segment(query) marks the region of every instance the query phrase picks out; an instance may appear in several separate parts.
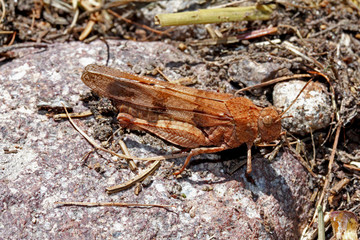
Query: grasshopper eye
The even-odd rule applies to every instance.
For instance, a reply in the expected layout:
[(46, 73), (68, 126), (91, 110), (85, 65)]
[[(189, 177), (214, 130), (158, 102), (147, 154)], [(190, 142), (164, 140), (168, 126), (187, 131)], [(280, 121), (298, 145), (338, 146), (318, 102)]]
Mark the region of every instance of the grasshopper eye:
[(270, 142), (278, 138), (280, 134), (281, 130), (281, 121), (278, 121), (279, 115), (276, 109), (272, 107), (268, 107), (263, 109), (260, 113), (260, 115), (258, 121), (258, 127), (259, 133), (263, 142)]
[(265, 116), (265, 118), (264, 116), (262, 120), (263, 122), (266, 127), (270, 127), (273, 123), (274, 122), (272, 117), (270, 116)]

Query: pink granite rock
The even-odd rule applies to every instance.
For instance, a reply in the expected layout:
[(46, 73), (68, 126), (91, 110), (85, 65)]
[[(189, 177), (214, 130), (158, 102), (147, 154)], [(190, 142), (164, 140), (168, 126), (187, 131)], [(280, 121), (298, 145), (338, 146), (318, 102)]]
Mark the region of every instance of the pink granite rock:
[[(183, 159), (170, 160), (163, 163), (152, 178), (153, 182), (136, 197), (132, 189), (108, 196), (104, 191), (106, 187), (122, 182), (134, 176), (128, 169), (116, 169), (107, 154), (91, 154), (87, 161), (91, 163), (85, 166), (81, 158), (93, 148), (71, 126), (67, 120), (57, 122), (38, 111), (37, 104), (42, 101), (61, 98), (73, 107), (74, 111), (82, 111), (87, 109), (79, 99), (79, 95), (90, 90), (81, 81), (80, 76), (83, 68), (90, 63), (105, 64), (107, 55), (106, 48), (103, 42), (98, 41), (88, 44), (77, 42), (52, 45), (46, 51), (32, 50), (19, 50), (20, 57), (0, 66), (0, 237), (6, 239), (112, 239), (293, 239), (297, 237), (310, 208), (307, 172), (302, 167), (291, 155), (285, 152), (271, 164), (267, 160), (255, 158), (253, 162), (252, 184), (244, 176), (244, 168), (232, 175), (225, 173), (223, 161), (198, 161), (188, 167), (190, 174), (178, 180), (170, 174), (173, 170), (171, 163), (181, 166)], [(155, 66), (163, 66), (167, 75), (174, 79), (190, 73), (197, 75), (201, 84), (196, 87), (204, 88), (209, 75), (204, 64), (169, 45), (160, 42), (146, 43), (123, 41), (110, 41), (110, 66), (133, 72), (151, 71)], [(57, 207), (55, 201), (123, 202), (163, 204), (177, 206), (168, 210), (160, 208), (127, 208), (105, 207), (90, 208), (78, 207)], [(161, 154), (171, 149), (153, 144), (148, 147), (139, 133), (126, 133), (125, 140), (132, 155), (145, 156)], [(75, 120), (79, 127), (91, 135), (94, 117)], [(98, 162), (103, 171), (97, 171), (88, 166)], [(15, 149), (7, 154), (3, 149)], [(204, 155), (197, 159), (210, 159)], [(157, 138), (150, 136), (156, 144)], [(246, 153), (238, 151), (240, 157)]]

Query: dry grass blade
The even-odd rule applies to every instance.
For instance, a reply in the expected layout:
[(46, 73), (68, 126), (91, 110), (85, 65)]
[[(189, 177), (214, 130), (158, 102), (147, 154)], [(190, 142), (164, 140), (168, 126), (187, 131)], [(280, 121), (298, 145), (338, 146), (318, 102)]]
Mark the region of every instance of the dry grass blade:
[(302, 53), (299, 48), (295, 46), (291, 43), (287, 41), (284, 41), (282, 44), (283, 48), (284, 47), (294, 54), (301, 57), (302, 58), (309, 62), (313, 63), (320, 69), (324, 69), (324, 68), (323, 64), (322, 64), (315, 59), (315, 58), (307, 56), (307, 55)]
[(28, 48), (32, 48), (30, 47), (37, 48), (47, 48), (48, 46), (48, 44), (42, 43), (18, 43), (20, 44), (16, 44), (7, 46), (0, 47), (0, 53), (4, 53), (8, 51), (15, 50), (13, 49)]
[(172, 208), (177, 206), (171, 205), (151, 204), (145, 204), (133, 203), (129, 203), (109, 202), (55, 202), (55, 204), (57, 204), (67, 206), (74, 206), (93, 207), (105, 206), (118, 207), (151, 207), (168, 208)]
[[(4, 31), (0, 30), (0, 34), (12, 34), (15, 32), (13, 31)], [(2, 0), (0, 0), (0, 1), (1, 1)]]
[(126, 18), (121, 16), (115, 12), (109, 9), (107, 11), (114, 16), (130, 24), (132, 24), (138, 26), (154, 33), (160, 35), (164, 35), (171, 36), (165, 31), (160, 31), (152, 28), (145, 25), (134, 22)]
[(94, 25), (95, 25), (95, 21), (94, 18), (91, 17), (82, 33), (81, 34), (79, 38), (80, 41), (82, 41), (89, 35), (92, 30)]
[[(332, 150), (329, 161), (328, 167), (328, 171), (327, 175), (322, 192), (318, 201), (317, 202), (316, 206), (317, 206), (321, 205), (325, 195), (330, 190), (329, 187), (331, 179), (331, 174), (334, 160), (337, 147), (339, 138), (340, 132), (342, 126), (342, 122), (340, 121), (338, 124), (336, 132)], [(313, 221), (316, 218), (317, 212), (316, 210), (313, 217)], [(325, 209), (325, 206), (322, 207)]]
[(79, 12), (80, 12), (78, 8), (76, 8), (75, 11), (72, 22), (71, 23), (69, 27), (65, 30), (64, 34), (70, 33), (74, 27), (75, 27), (79, 16)]
[(132, 179), (122, 184), (106, 188), (106, 192), (109, 194), (115, 193), (126, 189), (134, 185), (139, 182), (143, 181), (146, 177), (152, 174), (156, 169), (160, 167), (161, 163), (161, 161), (159, 160), (157, 160), (148, 168), (137, 175)]
[(72, 6), (67, 3), (65, 2), (67, 1), (51, 0), (44, 0), (43, 2), (46, 4), (51, 6), (52, 7), (56, 8), (65, 12), (71, 13), (73, 10)]
[(350, 164), (344, 164), (343, 166), (348, 169), (351, 170), (355, 171), (359, 171), (360, 173), (360, 168)]
[(256, 88), (264, 87), (276, 83), (292, 79), (298, 78), (311, 77), (311, 75), (309, 74), (294, 74), (296, 75), (280, 77), (269, 81), (252, 86), (246, 87), (241, 89), (237, 91), (236, 91), (235, 95), (237, 95), (242, 92), (250, 90)]
[(68, 116), (72, 117), (73, 118), (78, 118), (87, 117), (92, 115), (92, 112), (90, 111), (83, 111), (85, 112), (75, 113), (69, 113), (68, 115), (63, 113), (54, 115), (53, 118), (56, 120), (64, 118), (68, 118)]
[(345, 177), (345, 178), (342, 179), (331, 188), (330, 191), (331, 194), (338, 194), (349, 182), (350, 184), (350, 179)]
[(6, 10), (4, 1), (2, 0), (0, 0), (2, 8), (2, 15), (0, 21), (0, 23), (2, 23), (4, 19), (6, 14)]
[[(123, 143), (125, 142), (121, 140), (120, 139), (119, 144), (124, 154), (128, 156), (131, 156), (125, 143)], [(127, 159), (130, 168), (132, 171), (136, 171), (137, 167), (135, 163), (132, 159), (128, 160)]]
[[(215, 36), (214, 37), (210, 39), (196, 40), (191, 42), (190, 45), (197, 46), (207, 45), (228, 44), (234, 43), (238, 42), (242, 40), (247, 40), (267, 36), (265, 35), (273, 34), (277, 32), (277, 28), (275, 27), (268, 27), (270, 28), (256, 30), (238, 35), (234, 36), (223, 37)], [(210, 33), (211, 36), (211, 30), (209, 33)]]
[(300, 162), (308, 171), (314, 178), (315, 178), (319, 177), (314, 173), (309, 165), (301, 156), (298, 152), (289, 145), (288, 146), (288, 147), (293, 154), (297, 157)]

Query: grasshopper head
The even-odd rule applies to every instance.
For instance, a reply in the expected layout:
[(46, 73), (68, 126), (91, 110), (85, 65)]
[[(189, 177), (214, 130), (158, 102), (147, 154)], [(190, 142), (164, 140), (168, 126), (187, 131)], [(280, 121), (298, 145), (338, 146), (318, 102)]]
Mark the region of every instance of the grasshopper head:
[(270, 142), (275, 140), (280, 136), (281, 130), (281, 119), (279, 114), (275, 107), (266, 107), (260, 111), (260, 114), (258, 120), (258, 128), (261, 139), (261, 142)]

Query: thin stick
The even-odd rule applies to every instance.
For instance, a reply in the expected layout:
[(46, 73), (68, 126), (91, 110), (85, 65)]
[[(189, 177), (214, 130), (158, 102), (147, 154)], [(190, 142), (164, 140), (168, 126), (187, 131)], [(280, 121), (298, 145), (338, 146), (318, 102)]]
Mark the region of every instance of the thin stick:
[(131, 2), (153, 2), (158, 0), (123, 0), (122, 1), (108, 2), (110, 3), (103, 4), (103, 5), (96, 8), (91, 9), (87, 9), (87, 11), (81, 14), (79, 18), (81, 20), (91, 14), (95, 12), (99, 12), (103, 10), (107, 10), (107, 9), (115, 7), (119, 7), (119, 6), (127, 4)]
[[(324, 198), (326, 192), (329, 187), (331, 178), (331, 174), (334, 160), (337, 147), (339, 138), (340, 132), (342, 126), (342, 122), (340, 121), (338, 124), (336, 132), (332, 150), (329, 161), (327, 177), (326, 178), (322, 192), (318, 201), (317, 202), (316, 206), (322, 205), (321, 204)], [(313, 217), (313, 221), (316, 218), (317, 212), (316, 210)], [(324, 210), (326, 206), (323, 206), (323, 208)]]
[[(86, 111), (78, 113), (69, 113), (68, 115), (73, 118), (78, 118), (87, 117), (92, 115), (92, 113), (89, 109), (88, 111)], [(61, 113), (62, 114), (57, 114), (52, 117), (55, 119), (55, 120), (63, 118), (68, 118), (67, 114)]]
[(18, 43), (20, 44), (16, 44), (8, 46), (0, 47), (0, 53), (4, 53), (8, 51), (15, 50), (13, 49), (26, 48), (31, 48), (29, 47), (38, 48), (47, 48), (48, 46), (47, 44), (41, 43)]
[(302, 42), (302, 43), (307, 44), (303, 38), (299, 30), (297, 30), (299, 29), (290, 25), (278, 25), (278, 28), (282, 27), (287, 28), (289, 28), (293, 30), (300, 39)]
[(304, 54), (295, 46), (291, 43), (287, 41), (285, 41), (280, 45), (282, 46), (294, 54), (299, 56), (308, 61), (313, 63), (320, 69), (324, 69), (324, 66), (314, 58), (310, 56), (308, 56)]
[(8, 45), (9, 46), (13, 45), (13, 44), (15, 40), (16, 34), (17, 34), (15, 30), (12, 35), (11, 39)]
[(348, 169), (351, 170), (360, 171), (360, 168), (350, 164), (344, 164), (343, 166)]
[(310, 131), (312, 144), (313, 150), (313, 158), (310, 162), (311, 167), (313, 170), (313, 168), (316, 164), (315, 165), (316, 159), (316, 148), (313, 134), (312, 129), (310, 126)]
[(57, 204), (67, 206), (79, 206), (90, 207), (107, 206), (126, 207), (151, 207), (168, 208), (177, 207), (173, 205), (149, 204), (145, 204), (133, 203), (129, 203), (109, 202), (55, 202), (55, 204)]
[(243, 166), (247, 163), (247, 160), (243, 160), (241, 161), (236, 163), (235, 166), (230, 169), (229, 174), (232, 175), (234, 173)]
[(151, 166), (140, 173), (133, 178), (126, 182), (122, 184), (106, 188), (106, 192), (109, 194), (115, 193), (126, 189), (134, 185), (139, 182), (143, 181), (146, 177), (152, 174), (156, 169), (160, 167), (161, 163), (161, 161), (160, 160), (156, 160)]
[[(342, 122), (340, 121), (338, 124), (338, 125), (334, 141), (333, 146), (332, 153), (331, 151), (330, 159), (328, 167), (328, 175), (330, 175), (330, 174), (332, 170), (334, 160), (337, 147), (339, 138), (340, 132), (342, 126)], [(330, 176), (328, 176), (329, 177), (330, 179)]]
[[(12, 34), (15, 32), (13, 31), (0, 30), (0, 34)], [(1, 1), (2, 0), (0, 0), (0, 1)]]
[(285, 76), (274, 79), (269, 81), (252, 86), (246, 87), (241, 89), (237, 91), (236, 91), (235, 95), (236, 95), (242, 92), (250, 90), (254, 88), (264, 87), (275, 83), (284, 81), (296, 78), (311, 77), (311, 75), (309, 74), (294, 74), (296, 75), (289, 76)]
[[(128, 156), (131, 156), (125, 143), (123, 142), (125, 141), (119, 140), (119, 144), (124, 154)], [(134, 171), (138, 168), (137, 167), (135, 163), (132, 159), (127, 159), (127, 161), (131, 170)]]
[(162, 71), (159, 67), (156, 67), (154, 70), (158, 71), (156, 72), (158, 73), (167, 81), (172, 83), (186, 86), (189, 85), (194, 84), (195, 77), (187, 77), (181, 78), (174, 80), (168, 78)]
[(345, 151), (340, 150), (336, 152), (338, 153), (337, 154), (345, 155), (346, 158), (348, 158), (353, 161), (360, 161), (360, 155), (356, 155), (354, 156), (350, 154), (345, 152)]
[(32, 32), (35, 24), (35, 18), (36, 16), (35, 11), (36, 10), (32, 9), (32, 15), (31, 13), (32, 19), (30, 29)]
[(300, 162), (308, 171), (314, 178), (317, 178), (317, 175), (315, 174), (307, 163), (296, 150), (295, 151), (293, 147), (292, 147), (288, 141), (284, 135), (284, 140), (287, 145), (288, 149), (297, 157)]
[(155, 69), (165, 80), (169, 82), (174, 82), (168, 78), (161, 70), (159, 67), (156, 67)]
[(96, 16), (91, 16), (85, 28), (79, 37), (79, 40), (82, 41), (89, 35), (92, 30), (94, 25), (95, 25), (95, 22)]
[(3, 0), (0, 0), (2, 8), (2, 15), (0, 19), (0, 23), (2, 23), (4, 18), (5, 18), (6, 11), (5, 4)]
[(346, 25), (350, 23), (350, 21), (346, 19), (342, 20), (336, 24), (331, 26), (330, 26), (324, 30), (317, 32), (309, 36), (309, 38), (313, 38), (318, 37), (318, 36), (330, 31), (332, 31), (334, 29), (343, 25)]
[(70, 33), (75, 26), (78, 20), (79, 14), (79, 9), (76, 7), (73, 19), (70, 25), (64, 32), (64, 34), (66, 34)]
[(256, 30), (254, 30), (249, 32), (234, 36), (222, 37), (217, 37), (209, 39), (197, 40), (190, 42), (190, 45), (197, 46), (207, 45), (228, 44), (234, 43), (238, 42), (242, 40), (247, 40), (262, 37), (267, 35), (272, 34), (277, 32), (277, 28), (273, 27), (271, 28)]
[(334, 195), (339, 193), (350, 181), (350, 179), (345, 177), (338, 182), (331, 188), (329, 192)]
[(277, 27), (269, 27), (265, 29), (260, 29), (251, 31), (246, 33), (241, 34), (236, 36), (237, 39), (242, 40), (248, 40), (261, 37), (268, 35), (277, 33), (278, 29)]
[(241, 4), (242, 3), (247, 2), (247, 0), (240, 0), (238, 1), (233, 1), (233, 2), (220, 5), (211, 7), (208, 9), (222, 8), (234, 6), (237, 6)]
[[(336, 102), (335, 97), (335, 91), (328, 76), (325, 74), (320, 72), (314, 71), (310, 71), (311, 74), (315, 74), (324, 77), (327, 82), (328, 82), (329, 86), (330, 89), (332, 94), (331, 95), (331, 99), (333, 111), (335, 112), (331, 117), (331, 123), (334, 119), (334, 114), (337, 121), (341, 120), (340, 119), (340, 116), (338, 111), (337, 110)], [(332, 126), (331, 125), (327, 135), (325, 139), (321, 145), (322, 146), (326, 143), (331, 134), (332, 130)]]
[(290, 1), (277, 0), (276, 2), (282, 4), (286, 6), (291, 6), (297, 8), (302, 8), (310, 10), (314, 8), (315, 7), (309, 7), (296, 4), (292, 3), (288, 2)]
[(170, 36), (167, 32), (163, 31), (156, 30), (145, 25), (134, 22), (126, 18), (121, 16), (115, 12), (110, 9), (107, 10), (107, 11), (114, 16), (126, 22), (127, 23), (135, 25), (145, 29), (159, 35), (165, 35)]

